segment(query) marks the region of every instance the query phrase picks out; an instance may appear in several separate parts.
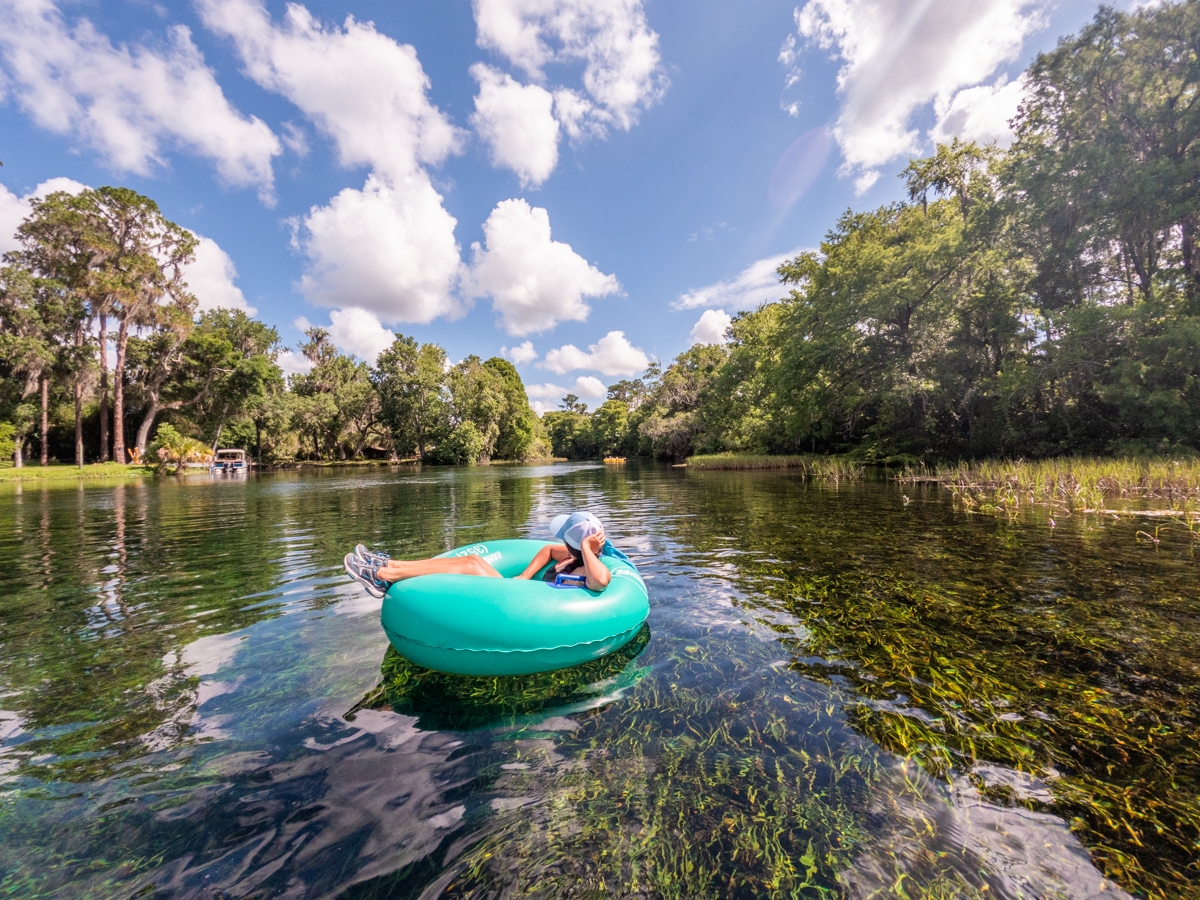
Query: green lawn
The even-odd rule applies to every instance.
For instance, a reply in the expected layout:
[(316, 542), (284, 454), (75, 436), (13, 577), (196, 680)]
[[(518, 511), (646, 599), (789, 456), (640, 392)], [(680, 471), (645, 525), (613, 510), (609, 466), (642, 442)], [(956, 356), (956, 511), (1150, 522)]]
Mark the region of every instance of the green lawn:
[(80, 468), (73, 465), (55, 464), (43, 467), (34, 462), (18, 469), (9, 464), (0, 466), (0, 483), (17, 481), (38, 480), (51, 480), (60, 481), (97, 478), (111, 478), (122, 477), (126, 478), (143, 477), (153, 472), (151, 468), (113, 463), (88, 464)]

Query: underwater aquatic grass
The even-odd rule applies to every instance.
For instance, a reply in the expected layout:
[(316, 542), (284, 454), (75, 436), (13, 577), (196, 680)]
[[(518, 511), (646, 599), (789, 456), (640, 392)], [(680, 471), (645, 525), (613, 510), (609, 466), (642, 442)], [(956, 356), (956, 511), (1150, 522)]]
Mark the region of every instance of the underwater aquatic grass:
[[(108, 542), (86, 571), (50, 570), (72, 596), (47, 593), (39, 533), (64, 536), (93, 557), (95, 539), (71, 523), (88, 509), (39, 499), (19, 516), (10, 554), (15, 590), (5, 607), (3, 677), (19, 693), (4, 703), (44, 730), (16, 774), (43, 782), (12, 790), (0, 805), (0, 868), (17, 871), (0, 892), (47, 897), (128, 896), (154, 882), (165, 897), (180, 866), (231, 895), (280, 892), (291, 882), (356, 900), (441, 892), (447, 897), (988, 897), (998, 859), (962, 847), (944, 785), (973, 783), (995, 814), (1002, 840), (1019, 837), (1024, 806), (1070, 821), (1097, 863), (1136, 896), (1197, 898), (1195, 847), (1200, 770), (1194, 747), (1200, 706), (1200, 651), (1194, 562), (1167, 528), (1155, 556), (1078, 517), (1055, 532), (963, 513), (940, 491), (917, 488), (903, 507), (896, 486), (857, 484), (847, 492), (817, 479), (713, 473), (693, 478), (644, 466), (608, 489), (613, 474), (581, 471), (550, 480), (546, 495), (555, 503), (599, 496), (612, 506), (614, 527), (643, 540), (636, 550), (653, 591), (655, 638), (632, 659), (600, 661), (595, 670), (491, 683), (415, 671), (382, 647), (374, 618), (283, 616), (271, 623), (281, 587), (311, 583), (289, 603), (316, 611), (348, 596), (333, 568), (349, 538), (426, 553), (460, 537), (535, 521), (533, 494), (476, 471), (446, 474), (454, 493), (421, 482), (393, 508), (383, 481), (352, 492), (343, 478), (309, 477), (334, 489), (291, 497), (304, 542), (278, 530), (280, 494), (264, 495), (261, 508), (231, 502), (223, 524), (238, 538), (227, 557), (215, 554), (194, 510), (214, 493), (182, 492), (177, 516), (128, 516), (128, 552)], [(202, 712), (236, 722), (234, 744), (185, 731), (198, 686), (174, 652), (203, 634), (249, 629), (235, 666), (214, 676), (232, 687)], [(463, 817), (376, 881), (354, 881), (366, 867), (353, 850), (461, 806)], [(369, 788), (373, 797), (400, 802), (348, 840), (339, 825), (374, 775), (404, 768), (426, 750), (438, 763)], [(151, 772), (138, 742), (178, 712), (181, 727)], [(406, 719), (366, 714), (342, 724), (340, 714), (360, 696), (370, 708), (400, 710)], [(299, 844), (331, 847), (331, 864), (301, 868)], [(1026, 772), (1046, 789), (1030, 795), (989, 774)], [(253, 851), (241, 873), (225, 865), (234, 847)], [(121, 590), (88, 595), (77, 588), (113, 578)], [(309, 656), (297, 655), (289, 635), (305, 628)], [(111, 514), (96, 513), (96, 531), (111, 543)], [(279, 868), (261, 888), (249, 881), (277, 862)], [(312, 638), (347, 629), (318, 652)], [(224, 757), (253, 757), (237, 775)]]
[[(535, 720), (502, 733), (518, 752), (490, 776), (496, 814), (482, 832), (461, 841), (441, 896), (456, 898), (507, 896), (600, 898), (614, 895), (679, 899), (839, 897), (867, 879), (904, 888), (886, 895), (915, 898), (988, 897), (987, 881), (972, 870), (979, 863), (921, 843), (937, 826), (920, 816), (910, 824), (917, 836), (872, 827), (881, 788), (895, 802), (920, 802), (926, 787), (908, 779), (880, 788), (890, 769), (889, 761), (847, 727), (835, 690), (796, 689), (796, 664), (773, 666), (756, 675), (753, 661), (729, 655), (719, 633), (674, 648), (667, 658), (649, 661), (647, 672), (611, 710), (601, 707), (573, 716), (574, 726), (550, 741)], [(415, 670), (414, 678), (438, 681), (442, 696), (488, 696), (501, 701), (511, 679), (463, 679)], [(558, 692), (551, 679), (539, 676), (516, 686), (524, 690)], [(561, 683), (583, 680), (568, 670), (558, 675)], [(800, 643), (781, 630), (781, 639), (799, 651)], [(405, 675), (402, 695), (413, 681)]]
[[(876, 755), (846, 732), (832, 704), (788, 695), (766, 678), (753, 690), (723, 688), (721, 642), (700, 640), (649, 666), (638, 659), (650, 638), (646, 629), (627, 648), (584, 666), (533, 676), (470, 678), (421, 670), (389, 650), (380, 684), (351, 710), (386, 707), (418, 717), (420, 727), (490, 727), (517, 748), (517, 755), (493, 776), (497, 796), (531, 798), (528, 807), (493, 824), (463, 856), (445, 897), (493, 896), (499, 884), (526, 896), (606, 897), (615, 890), (666, 898), (835, 896), (838, 873), (849, 864), (877, 765)], [(573, 729), (547, 741), (542, 720), (583, 699), (587, 708), (573, 712)], [(726, 660), (743, 677), (752, 674), (746, 661)]]
[[(876, 772), (876, 758), (861, 745), (858, 752), (846, 752), (844, 728), (816, 703), (809, 710), (812, 727), (800, 735), (794, 705), (800, 702), (766, 686), (753, 693), (711, 690), (709, 685), (647, 677), (623, 702), (619, 717), (598, 713), (580, 718), (578, 729), (552, 743), (530, 741), (523, 748), (528, 769), (505, 771), (495, 786), (504, 794), (539, 798), (464, 855), (458, 875), (445, 891), (448, 897), (492, 897), (499, 883), (526, 897), (644, 896), (685, 898), (837, 896), (837, 874), (849, 865), (858, 844), (859, 826)], [(718, 647), (696, 648), (682, 664), (711, 670)]]
[[(860, 699), (851, 714), (855, 725), (882, 748), (918, 762), (937, 779), (970, 773), (981, 763), (998, 763), (1048, 779), (1054, 799), (1052, 810), (1070, 820), (1102, 869), (1125, 887), (1153, 898), (1200, 897), (1200, 748), (1195, 741), (1200, 698), (1195, 688), (1175, 687), (1184, 679), (1154, 658), (1151, 647), (1135, 663), (1138, 677), (1155, 681), (1154, 704), (1146, 704), (1123, 688), (1126, 642), (1099, 627), (1103, 614), (1065, 596), (1059, 602), (1071, 610), (1042, 619), (1013, 615), (1007, 604), (971, 602), (948, 592), (898, 578), (881, 577), (857, 580), (811, 579), (796, 585), (782, 604), (804, 620), (812, 633), (811, 651), (823, 657), (847, 661), (836, 676), (852, 684)], [(1041, 804), (981, 786), (984, 796), (997, 802), (1041, 808)], [(801, 667), (810, 678), (830, 678), (829, 666)], [(1181, 633), (1159, 635), (1162, 646), (1171, 646)]]

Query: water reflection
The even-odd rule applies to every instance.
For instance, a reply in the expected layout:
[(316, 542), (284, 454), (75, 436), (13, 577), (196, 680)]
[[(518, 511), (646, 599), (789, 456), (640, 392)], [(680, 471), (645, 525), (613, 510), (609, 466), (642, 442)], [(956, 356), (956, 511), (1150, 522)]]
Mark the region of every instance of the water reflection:
[(616, 701), (639, 681), (645, 670), (632, 664), (651, 640), (648, 626), (644, 626), (628, 644), (603, 658), (564, 670), (528, 676), (474, 677), (450, 675), (419, 668), (389, 647), (382, 664), (380, 684), (366, 695), (342, 717), (354, 722), (359, 711), (389, 709), (402, 714), (416, 714), (418, 726), (426, 730), (468, 731), (483, 728), (515, 728), (550, 717), (583, 712)]
[[(995, 520), (959, 513), (933, 490), (898, 492), (883, 484), (813, 485), (791, 476), (694, 473), (631, 464), (619, 473), (588, 465), (268, 475), (231, 482), (125, 484), (0, 492), (0, 564), (8, 576), (0, 604), (0, 871), (6, 892), (28, 897), (195, 896), (383, 897), (606, 896), (683, 897), (870, 896), (903, 888), (911, 896), (1181, 896), (1197, 889), (1200, 673), (1199, 578), (1186, 544), (1165, 540), (1152, 555), (1133, 541), (1134, 526)], [(373, 602), (341, 576), (340, 557), (358, 540), (415, 557), (483, 537), (536, 536), (556, 511), (593, 507), (643, 571), (653, 599), (649, 629), (623, 652), (576, 671), (526, 679), (456, 679), (415, 670), (386, 646)]]
[[(1085, 848), (1061, 818), (1046, 813), (987, 802), (967, 778), (958, 778), (950, 785), (933, 781), (922, 769), (899, 761), (881, 779), (871, 811), (877, 824), (869, 827), (870, 841), (838, 878), (851, 897), (893, 897), (897, 885), (906, 882), (922, 893), (938, 896), (984, 898), (1068, 897), (1131, 900), (1130, 895), (1096, 869)], [(1029, 777), (1019, 772), (991, 767), (995, 775), (1011, 782), (1028, 783)]]

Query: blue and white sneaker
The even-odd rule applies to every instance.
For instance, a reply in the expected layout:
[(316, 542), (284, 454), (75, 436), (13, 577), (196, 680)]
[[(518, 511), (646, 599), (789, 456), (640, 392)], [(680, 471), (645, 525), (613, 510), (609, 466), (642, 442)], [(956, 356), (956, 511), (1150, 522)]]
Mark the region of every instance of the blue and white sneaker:
[(382, 599), (391, 583), (376, 578), (374, 568), (365, 566), (356, 558), (353, 552), (344, 557), (344, 568), (350, 577), (364, 587), (371, 596)]
[(389, 554), (370, 550), (363, 544), (360, 543), (355, 545), (353, 556), (363, 565), (375, 569), (383, 565), (391, 558)]

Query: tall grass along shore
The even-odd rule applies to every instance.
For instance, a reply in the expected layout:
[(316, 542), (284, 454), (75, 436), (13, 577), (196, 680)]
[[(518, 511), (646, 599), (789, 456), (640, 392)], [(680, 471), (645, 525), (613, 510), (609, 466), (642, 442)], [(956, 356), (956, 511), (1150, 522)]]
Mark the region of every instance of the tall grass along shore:
[(808, 455), (781, 455), (723, 453), (688, 457), (686, 467), (691, 470), (792, 470), (809, 477), (825, 480), (839, 481), (860, 479), (864, 477), (865, 467), (862, 463), (842, 458)]
[[(934, 483), (949, 489), (964, 506), (986, 512), (1016, 511), (1023, 507), (1058, 507), (1070, 512), (1118, 514), (1135, 512), (1140, 515), (1200, 517), (1200, 459), (1065, 457), (1045, 460), (994, 460), (957, 463), (938, 467), (919, 464), (888, 472), (891, 479), (904, 484)], [(768, 471), (783, 470), (822, 480), (851, 480), (864, 478), (868, 467), (859, 461), (823, 456), (724, 453), (689, 457), (686, 468), (701, 471), (724, 470)]]
[(1200, 517), (1200, 459), (1066, 457), (1039, 461), (1007, 460), (961, 463), (932, 470), (922, 466), (906, 468), (897, 479), (902, 482), (935, 482), (952, 490), (963, 505), (985, 511), (1014, 511), (1024, 506), (1057, 506), (1074, 512), (1116, 514), (1136, 512), (1140, 515)]

